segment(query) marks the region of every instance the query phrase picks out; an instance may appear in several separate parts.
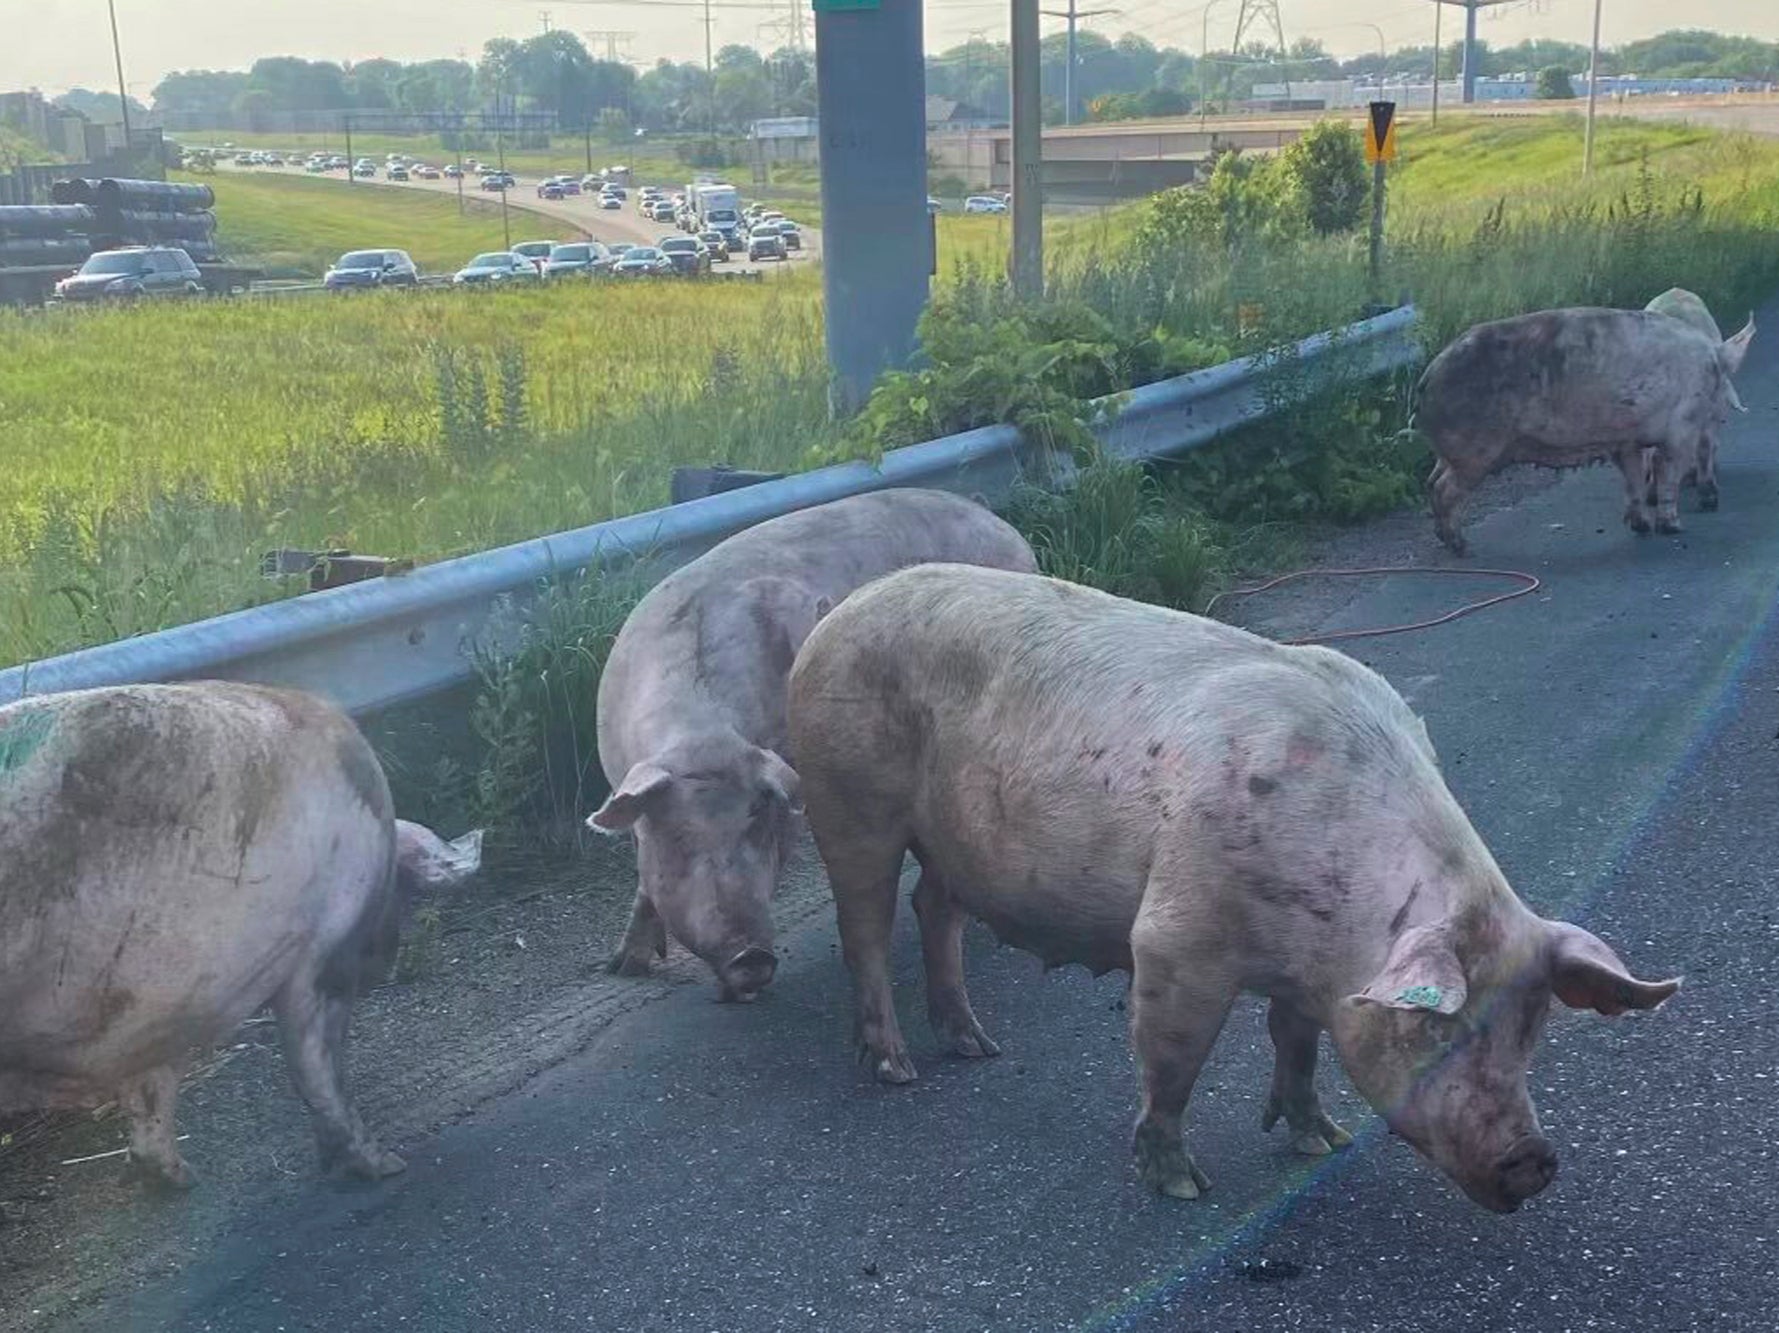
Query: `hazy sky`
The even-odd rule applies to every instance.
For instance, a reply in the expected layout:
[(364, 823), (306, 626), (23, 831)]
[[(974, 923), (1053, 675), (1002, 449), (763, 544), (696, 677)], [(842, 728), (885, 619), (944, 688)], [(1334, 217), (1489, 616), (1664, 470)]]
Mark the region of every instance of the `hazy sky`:
[[(704, 39), (696, 0), (366, 0), (116, 0), (129, 90), (143, 101), (164, 72), (181, 67), (245, 68), (257, 56), (281, 54), (346, 61), (380, 56), (404, 60), (458, 55), (473, 59), (485, 39), (499, 35), (523, 37), (540, 31), (545, 21), (581, 33), (608, 29), (633, 34), (621, 50), (632, 60), (650, 63), (661, 57), (702, 60)], [(53, 94), (72, 86), (115, 87), (105, 0), (0, 0), (0, 90), (35, 86)], [(1379, 27), (1389, 47), (1431, 40), (1434, 8), (1428, 0), (1279, 0), (1287, 37), (1314, 36), (1340, 56), (1376, 49)], [(1779, 0), (1606, 0), (1602, 42), (1615, 44), (1683, 24), (1779, 40)], [(1197, 51), (1201, 42), (1203, 0), (1082, 0), (1081, 8), (1118, 7), (1122, 12), (1093, 19), (1088, 25), (1111, 36), (1134, 30), (1161, 44)], [(1509, 44), (1530, 36), (1587, 42), (1592, 10), (1590, 0), (1521, 0), (1484, 13), (1478, 31), (1490, 42)], [(948, 46), (979, 30), (993, 40), (1006, 35), (1007, 0), (925, 0), (928, 49)], [(716, 43), (779, 44), (769, 24), (788, 26), (793, 0), (719, 0), (714, 27)], [(1216, 0), (1211, 13), (1211, 44), (1228, 44), (1239, 0)], [(1444, 33), (1453, 36), (1461, 27), (1462, 11), (1446, 9)], [(1044, 9), (1062, 8), (1062, 0), (1044, 0)]]

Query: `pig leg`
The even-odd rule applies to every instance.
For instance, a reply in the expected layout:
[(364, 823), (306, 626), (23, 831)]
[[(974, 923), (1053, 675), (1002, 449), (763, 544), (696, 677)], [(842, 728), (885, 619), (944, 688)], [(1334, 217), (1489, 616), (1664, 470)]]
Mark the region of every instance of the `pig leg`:
[(197, 1178), (178, 1151), (174, 1112), (183, 1066), (167, 1065), (149, 1071), (123, 1092), (121, 1101), (130, 1125), (129, 1160), (134, 1168), (156, 1183), (179, 1189), (190, 1189)]
[(1462, 508), (1477, 481), (1465, 477), (1444, 460), (1437, 463), (1429, 481), (1430, 500), (1438, 539), (1455, 554), (1461, 556), (1467, 554), (1467, 546), (1460, 530)]
[(1133, 1150), (1141, 1180), (1162, 1194), (1190, 1201), (1210, 1186), (1207, 1178), (1185, 1150), (1182, 1139), (1182, 1122), (1191, 1091), (1240, 987), (1216, 949), (1182, 942), (1179, 926), (1157, 928), (1140, 916), (1133, 930), (1132, 1039), (1142, 1068), (1143, 1104), (1133, 1137)]
[(966, 992), (963, 968), (963, 938), (968, 919), (933, 870), (923, 867), (912, 899), (919, 920), (926, 979), (929, 1020), (942, 1046), (958, 1056), (973, 1057), (997, 1056), (1001, 1049), (990, 1039), (974, 1015)]
[[(1696, 476), (1700, 510), (1715, 511), (1719, 506), (1719, 493), (1715, 467), (1717, 444), (1715, 435), (1708, 432), (1699, 440), (1697, 461), (1694, 471), (1687, 476)], [(1683, 477), (1683, 486), (1687, 479)]]
[(1655, 487), (1657, 494), (1654, 523), (1655, 531), (1667, 535), (1680, 533), (1682, 528), (1678, 518), (1678, 482), (1681, 469), (1679, 461), (1662, 448), (1655, 451)]
[(1624, 480), (1626, 495), (1624, 522), (1631, 531), (1641, 534), (1649, 533), (1651, 526), (1645, 510), (1644, 499), (1645, 489), (1653, 489), (1660, 478), (1660, 470), (1665, 466), (1659, 450), (1651, 451), (1651, 465), (1656, 477), (1647, 483), (1644, 462), (1644, 451), (1641, 446), (1631, 445), (1618, 450), (1614, 457)]
[(608, 963), (608, 971), (623, 976), (641, 977), (649, 974), (653, 957), (666, 958), (667, 940), (664, 924), (650, 900), (639, 890), (634, 901), (631, 919), (620, 948)]
[(889, 969), (889, 954), (901, 865), (906, 851), (906, 839), (886, 840), (882, 833), (843, 828), (818, 842), (834, 894), (844, 959), (855, 984), (859, 1060), (870, 1065), (879, 1081), (898, 1084), (912, 1081), (918, 1076), (895, 1015)]
[(1275, 1049), (1274, 1077), (1263, 1118), (1262, 1131), (1268, 1133), (1282, 1116), (1292, 1132), (1292, 1148), (1303, 1155), (1325, 1156), (1333, 1149), (1350, 1145), (1353, 1137), (1325, 1113), (1314, 1085), (1320, 1030), (1317, 1024), (1287, 1002), (1274, 997), (1269, 1006), (1268, 1027)]
[(349, 1174), (371, 1180), (401, 1172), (406, 1166), (400, 1157), (381, 1148), (366, 1129), (344, 1092), (344, 1058), (351, 1000), (349, 996), (324, 994), (309, 978), (301, 977), (290, 980), (273, 998), (272, 1007), (277, 1018), (286, 1062), (297, 1090), (312, 1112), (323, 1172), (342, 1166)]

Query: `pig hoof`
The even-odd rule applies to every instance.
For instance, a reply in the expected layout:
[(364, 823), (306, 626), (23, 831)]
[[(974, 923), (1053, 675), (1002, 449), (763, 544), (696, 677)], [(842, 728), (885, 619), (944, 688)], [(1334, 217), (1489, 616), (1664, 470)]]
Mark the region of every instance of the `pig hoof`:
[(354, 1178), (373, 1181), (405, 1172), (406, 1162), (397, 1154), (375, 1147), (350, 1154), (344, 1161), (344, 1172)]
[(1314, 1131), (1308, 1131), (1293, 1138), (1291, 1146), (1294, 1152), (1304, 1156), (1317, 1157), (1330, 1155), (1333, 1150), (1328, 1142), (1321, 1134)]
[(1192, 1201), (1210, 1187), (1208, 1179), (1179, 1144), (1158, 1144), (1144, 1131), (1140, 1131), (1135, 1149), (1139, 1174), (1145, 1184), (1164, 1196)]
[(1683, 531), (1682, 526), (1677, 519), (1669, 518), (1658, 518), (1655, 524), (1655, 531), (1662, 535), (1677, 535)]
[(1700, 511), (1713, 512), (1719, 508), (1719, 494), (1715, 487), (1707, 489), (1701, 488), (1699, 499)]
[(627, 977), (646, 977), (650, 975), (651, 965), (647, 956), (640, 957), (621, 951), (608, 962), (607, 969), (612, 974)]
[(1650, 533), (1651, 527), (1648, 519), (1642, 513), (1628, 513), (1625, 517), (1625, 524), (1632, 532), (1641, 535)]
[(934, 1024), (935, 1030), (943, 1047), (951, 1054), (966, 1058), (982, 1058), (998, 1056), (1002, 1050), (973, 1018), (966, 1022), (953, 1024)]
[(904, 1084), (917, 1080), (918, 1074), (911, 1058), (905, 1048), (898, 1048), (883, 1053), (861, 1044), (859, 1054), (861, 1062), (870, 1064), (878, 1081), (893, 1084)]
[(197, 1184), (197, 1175), (181, 1157), (174, 1157), (170, 1163), (131, 1156), (129, 1162), (131, 1169), (145, 1184), (154, 1189), (180, 1192), (189, 1191)]

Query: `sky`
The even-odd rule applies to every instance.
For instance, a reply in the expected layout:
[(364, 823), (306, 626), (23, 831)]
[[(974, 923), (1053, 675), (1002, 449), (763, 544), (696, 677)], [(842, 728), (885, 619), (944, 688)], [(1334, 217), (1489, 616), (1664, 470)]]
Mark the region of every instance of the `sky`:
[[(245, 68), (262, 55), (292, 55), (343, 62), (376, 57), (406, 60), (458, 56), (472, 60), (489, 37), (534, 35), (547, 23), (583, 34), (596, 31), (629, 34), (618, 43), (619, 56), (650, 65), (659, 58), (702, 60), (705, 48), (698, 0), (228, 0), (116, 0), (128, 88), (144, 102), (164, 72), (186, 68)], [(35, 87), (53, 95), (75, 86), (116, 88), (105, 0), (0, 0), (0, 90)], [(1431, 42), (1434, 8), (1430, 0), (1278, 0), (1287, 40), (1314, 36), (1340, 57), (1377, 50), (1380, 34), (1388, 48)], [(1691, 0), (1680, 17), (1673, 0), (1605, 0), (1602, 43), (1613, 46), (1683, 24), (1779, 41), (1779, 0)], [(1081, 0), (1081, 8), (1117, 8), (1086, 25), (1111, 37), (1133, 30), (1158, 43), (1197, 52), (1206, 16), (1203, 0)], [(1478, 34), (1499, 46), (1534, 36), (1587, 43), (1593, 8), (1589, 0), (1514, 0), (1482, 14)], [(714, 43), (782, 44), (795, 6), (808, 18), (808, 0), (716, 0)], [(1008, 0), (925, 0), (927, 49), (943, 49), (979, 32), (991, 40), (1005, 39), (1008, 22)], [(1209, 13), (1211, 46), (1228, 47), (1240, 0), (1215, 0)], [(1449, 38), (1461, 30), (1462, 10), (1446, 8), (1443, 33)], [(603, 55), (609, 42), (603, 36), (588, 43)], [(1046, 9), (1062, 8), (1062, 0), (1042, 0)], [(1046, 19), (1046, 32), (1062, 26)]]

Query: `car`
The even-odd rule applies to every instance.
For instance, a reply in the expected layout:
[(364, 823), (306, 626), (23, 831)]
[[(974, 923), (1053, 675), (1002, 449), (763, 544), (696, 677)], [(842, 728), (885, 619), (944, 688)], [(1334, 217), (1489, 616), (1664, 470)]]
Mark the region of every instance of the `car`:
[(233, 160), (236, 166), (250, 166), (255, 165), (254, 155), (249, 152), (241, 152), (236, 154)]
[(630, 246), (612, 266), (612, 274), (617, 277), (645, 277), (672, 274), (675, 270), (674, 261), (658, 248), (646, 246)]
[(1005, 214), (1008, 210), (1007, 203), (999, 197), (979, 195), (966, 198), (963, 211), (967, 214)]
[(761, 213), (758, 220), (762, 223), (777, 223), (786, 220), (784, 214), (780, 211), (768, 208)]
[(606, 210), (617, 210), (622, 208), (623, 200), (619, 195), (609, 192), (602, 192), (599, 197), (599, 206)]
[(608, 243), (607, 250), (614, 262), (625, 255), (630, 250), (636, 248), (633, 243), (623, 242)]
[(349, 170), (351, 165), (348, 159), (342, 155), (334, 155), (328, 159), (328, 165), (330, 170)]
[(565, 196), (579, 196), (582, 192), (582, 183), (579, 178), (569, 175), (564, 175), (557, 178), (560, 188)]
[(688, 276), (702, 276), (710, 271), (712, 260), (706, 248), (693, 236), (676, 235), (661, 238), (657, 248), (667, 255), (677, 273)]
[(453, 282), (458, 285), (497, 285), (513, 282), (537, 281), (540, 277), (539, 270), (533, 261), (510, 251), (480, 253), (454, 275)]
[(629, 191), (625, 186), (607, 183), (602, 189), (602, 193), (612, 196), (622, 201), (628, 198)]
[(372, 164), (364, 164), (354, 168), (352, 175), (361, 178), (375, 178), (376, 174), (376, 167)]
[(326, 160), (316, 159), (310, 159), (304, 163), (304, 168), (307, 173), (313, 174), (322, 173), (329, 169)]
[(286, 164), (284, 157), (276, 153), (266, 154), (262, 159), (264, 165), (276, 167), (282, 167)]
[(504, 192), (509, 188), (508, 178), (500, 173), (496, 172), (487, 174), (481, 177), (479, 188), (485, 191)]
[(201, 295), (204, 289), (202, 275), (183, 248), (157, 246), (153, 247), (129, 247), (99, 252), (88, 258), (77, 273), (56, 283), (55, 296), (68, 303), (152, 297)]
[(728, 239), (721, 231), (710, 230), (699, 232), (697, 239), (705, 248), (712, 262), (728, 262), (730, 249)]
[(584, 192), (595, 192), (604, 188), (604, 180), (596, 173), (589, 173), (579, 177), (579, 182)]
[(389, 167), (386, 172), (386, 178), (392, 182), (407, 182), (411, 179), (407, 167), (397, 164)]
[(324, 285), (327, 289), (340, 291), (387, 286), (417, 287), (419, 274), (416, 265), (406, 252), (396, 249), (374, 249), (348, 252), (335, 262), (324, 277)]
[(560, 243), (552, 247), (544, 267), (545, 276), (552, 278), (571, 276), (593, 276), (609, 272), (613, 260), (604, 245), (596, 241)]
[(413, 169), (413, 174), (417, 179), (431, 181), (435, 181), (441, 179), (441, 173), (439, 169), (428, 165), (422, 165)]
[(558, 181), (548, 180), (538, 186), (536, 192), (539, 199), (559, 201), (564, 198), (564, 190)]
[(787, 250), (802, 250), (802, 240), (800, 230), (796, 224), (788, 219), (784, 219), (772, 224), (776, 226)]
[(512, 253), (522, 256), (532, 262), (541, 274), (549, 260), (556, 243), (550, 240), (522, 242), (511, 246)]
[(752, 262), (767, 258), (785, 260), (787, 256), (783, 238), (776, 226), (762, 223), (756, 226), (749, 234), (747, 250), (747, 259)]
[(464, 173), (462, 168), (456, 164), (448, 164), (442, 170), (443, 176), (448, 179), (460, 179)]
[(648, 211), (648, 215), (653, 222), (673, 222), (675, 215), (675, 210), (673, 204), (665, 199), (658, 199)]
[(934, 197), (928, 196), (926, 203), (927, 211), (929, 215), (938, 214), (944, 212), (944, 206), (942, 202)]

